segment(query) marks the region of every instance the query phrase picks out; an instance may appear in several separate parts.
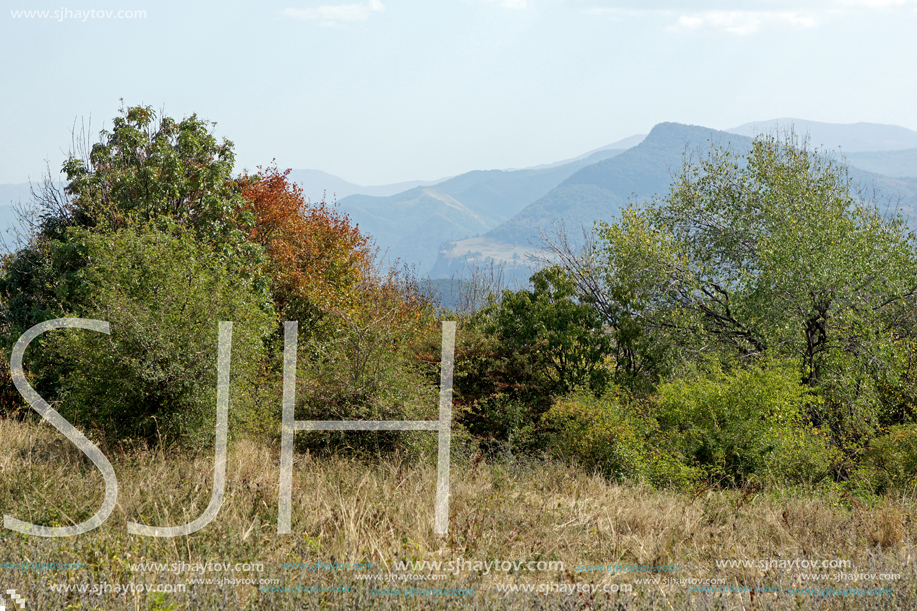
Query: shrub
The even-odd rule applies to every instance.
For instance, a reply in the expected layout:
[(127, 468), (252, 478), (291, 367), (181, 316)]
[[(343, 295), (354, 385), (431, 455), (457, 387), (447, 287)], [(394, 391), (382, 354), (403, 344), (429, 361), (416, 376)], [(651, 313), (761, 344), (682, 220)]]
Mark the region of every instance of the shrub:
[(59, 366), (59, 395), (62, 414), (76, 424), (91, 427), (114, 439), (128, 438), (161, 439), (193, 445), (205, 443), (214, 436), (218, 321), (233, 321), (230, 405), (230, 430), (264, 419), (253, 407), (240, 401), (252, 381), (262, 349), (262, 340), (274, 325), (270, 304), (265, 304), (249, 282), (227, 270), (215, 253), (188, 234), (174, 228), (168, 233), (127, 229), (104, 235), (69, 227), (69, 247), (81, 250), (86, 262), (77, 273), (87, 306), (68, 315), (109, 321), (111, 335), (72, 330), (54, 332), (45, 344)]
[(589, 469), (600, 470), (607, 476), (619, 479), (634, 478), (641, 472), (644, 460), (643, 445), (635, 419), (611, 392), (600, 398), (596, 398), (590, 392), (578, 392), (559, 399), (544, 416), (544, 422), (553, 431), (551, 447), (554, 454), (561, 458), (574, 460)]
[[(417, 292), (412, 277), (391, 272), (385, 277), (366, 277), (350, 289), (350, 297), (345, 307), (331, 309), (311, 328), (301, 329), (298, 354), (297, 419), (322, 420), (432, 420), (438, 419), (439, 367), (441, 327), (432, 316), (432, 309)], [(375, 452), (399, 448), (411, 452), (433, 447), (437, 438), (429, 433), (395, 432), (319, 432), (299, 435), (301, 446), (330, 449), (355, 449)], [(411, 347), (422, 338), (429, 341), (432, 353), (422, 360), (417, 359)]]
[(692, 376), (663, 383), (658, 387), (658, 406), (656, 412), (665, 444), (673, 455), (702, 470), (709, 481), (728, 486), (740, 485), (751, 479), (775, 479), (783, 481), (816, 481), (828, 475), (836, 457), (824, 434), (807, 426), (805, 416), (808, 406), (816, 400), (798, 380), (797, 370), (790, 363), (775, 363), (725, 372), (716, 364)]
[(503, 291), (499, 301), (492, 298), (487, 306), (473, 316), (463, 330), (456, 357), (456, 385), (463, 414), (462, 419), (472, 434), (492, 442), (509, 442), (518, 449), (530, 450), (541, 446), (540, 430), (542, 416), (551, 406), (554, 398), (562, 396), (582, 385), (600, 396), (609, 382), (609, 373), (604, 361), (609, 349), (609, 340), (604, 333), (600, 316), (593, 307), (577, 298), (575, 284), (559, 266), (552, 266), (531, 275), (532, 290)]
[(544, 424), (551, 430), (549, 448), (556, 457), (577, 462), (588, 469), (601, 471), (604, 475), (617, 479), (642, 479), (654, 485), (684, 488), (695, 482), (699, 476), (699, 470), (686, 465), (660, 448), (657, 443), (658, 424), (648, 412), (646, 402), (629, 401), (621, 395), (619, 389), (612, 387), (600, 398), (589, 392), (580, 391), (558, 399), (544, 417)]
[(465, 324), (457, 331), (455, 362), (455, 402), (457, 419), (468, 429), (469, 433), (482, 440), (486, 449), (493, 450), (508, 443), (516, 449), (527, 449), (537, 446), (541, 417), (551, 406), (555, 389), (546, 387), (537, 366), (538, 355), (534, 346), (511, 350), (495, 336), (484, 333), (477, 326)]
[(855, 478), (869, 485), (880, 493), (890, 490), (900, 490), (912, 487), (917, 479), (917, 424), (891, 426), (887, 435), (876, 438), (863, 456)]
[(604, 358), (610, 351), (610, 342), (604, 331), (600, 314), (593, 306), (578, 299), (575, 284), (561, 266), (551, 266), (533, 274), (530, 279), (534, 290), (504, 291), (499, 302), (493, 302), (477, 315), (478, 322), (487, 333), (495, 336), (511, 351), (527, 350), (531, 352), (535, 371), (539, 378), (538, 383), (548, 390), (557, 393), (566, 393), (578, 386), (586, 386), (600, 395), (608, 382), (609, 374), (604, 365)]

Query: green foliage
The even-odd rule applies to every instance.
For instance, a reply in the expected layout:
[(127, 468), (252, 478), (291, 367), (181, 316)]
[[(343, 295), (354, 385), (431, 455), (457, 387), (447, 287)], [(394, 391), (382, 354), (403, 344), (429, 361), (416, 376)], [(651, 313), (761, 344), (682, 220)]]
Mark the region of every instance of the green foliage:
[(641, 471), (643, 460), (643, 445), (636, 420), (611, 392), (599, 399), (591, 393), (581, 392), (560, 398), (544, 416), (545, 424), (555, 432), (551, 449), (559, 458), (574, 459), (587, 468), (600, 470), (608, 476), (620, 479), (635, 478)]
[(854, 479), (865, 483), (880, 493), (892, 490), (902, 490), (911, 489), (917, 481), (917, 424), (893, 426), (886, 435), (874, 439), (863, 457)]
[(829, 476), (840, 457), (823, 433), (807, 424), (804, 416), (809, 405), (818, 401), (797, 379), (793, 366), (775, 363), (768, 366), (725, 372), (713, 363), (704, 371), (659, 385), (659, 395), (641, 401), (613, 387), (601, 398), (582, 390), (557, 400), (544, 417), (544, 424), (550, 432), (548, 448), (554, 454), (618, 479), (641, 479), (657, 486), (687, 489), (704, 479), (715, 485), (738, 486), (748, 482), (813, 484)]
[(475, 315), (463, 331), (457, 354), (456, 386), (459, 395), (458, 403), (463, 410), (462, 420), (471, 432), (482, 437), (505, 441), (515, 438), (520, 447), (536, 443), (540, 417), (550, 407), (553, 397), (562, 395), (581, 385), (601, 395), (610, 378), (603, 362), (610, 344), (603, 331), (601, 317), (593, 307), (576, 299), (575, 285), (560, 267), (554, 265), (531, 276), (532, 290), (504, 291), (499, 302), (494, 300)]
[(63, 250), (62, 258), (70, 260), (70, 250), (78, 250), (86, 263), (74, 274), (82, 293), (82, 307), (65, 314), (110, 322), (111, 335), (75, 330), (54, 332), (44, 345), (52, 363), (45, 362), (57, 379), (61, 412), (77, 426), (95, 429), (114, 439), (137, 437), (154, 441), (161, 439), (194, 445), (204, 443), (213, 435), (215, 421), (218, 321), (233, 321), (230, 428), (237, 431), (240, 424), (251, 426), (263, 418), (252, 405), (245, 405), (246, 387), (253, 384), (264, 337), (272, 330), (275, 321), (248, 280), (228, 269), (217, 254), (185, 232), (125, 229), (104, 235), (70, 227), (66, 242), (52, 243), (52, 259)]
[[(438, 419), (439, 367), (441, 328), (426, 305), (405, 299), (412, 291), (412, 279), (391, 277), (388, 284), (366, 283), (354, 292), (357, 297), (349, 302), (349, 309), (324, 316), (318, 325), (300, 330), (296, 403), (297, 419), (318, 420), (434, 420)], [(329, 450), (353, 449), (374, 452), (400, 450), (414, 453), (435, 447), (435, 434), (393, 431), (389, 432), (317, 432), (296, 435), (301, 447)], [(423, 359), (418, 359), (411, 345), (421, 338), (428, 342), (428, 350)]]
[(831, 432), (834, 442), (853, 457), (892, 408), (883, 402), (882, 388), (901, 385), (903, 372), (895, 364), (902, 340), (914, 332), (892, 322), (898, 309), (912, 309), (917, 281), (917, 240), (900, 214), (881, 211), (875, 203), (859, 196), (845, 169), (788, 136), (784, 141), (767, 135), (756, 139), (749, 154), (741, 158), (728, 149), (713, 149), (693, 164), (686, 164), (667, 195), (646, 207), (629, 207), (615, 224), (600, 223), (602, 311), (614, 331), (617, 366), (645, 379), (684, 374), (697, 360), (774, 357), (798, 360), (800, 380), (820, 393), (824, 400), (807, 413), (814, 424)]
[(458, 328), (456, 343), (454, 383), (454, 402), (457, 418), (474, 436), (486, 441), (486, 446), (493, 446), (494, 442), (510, 442), (517, 447), (524, 447), (529, 439), (536, 431), (538, 416), (550, 407), (551, 397), (540, 384), (539, 371), (535, 368), (536, 354), (534, 348), (525, 348), (512, 351), (495, 337), (484, 333), (473, 325), (467, 324)]
[(82, 155), (71, 152), (62, 169), (68, 181), (65, 191), (69, 199), (61, 205), (47, 206), (42, 214), (44, 237), (59, 238), (66, 227), (76, 225), (104, 233), (128, 227), (154, 226), (165, 232), (177, 228), (191, 231), (227, 263), (256, 280), (258, 290), (267, 297), (267, 281), (261, 275), (263, 256), (261, 247), (246, 237), (254, 224), (254, 217), (241, 193), (242, 186), (231, 177), (234, 160), (233, 143), (225, 139), (221, 143), (211, 134), (214, 124), (192, 115), (179, 121), (167, 116), (159, 118), (151, 106), (121, 107), (110, 131), (103, 130), (88, 152)]
[[(37, 239), (7, 258), (0, 274), (0, 300), (2, 320), (0, 336), (6, 346), (11, 347), (24, 332), (36, 324), (51, 319), (64, 317), (69, 313), (83, 311), (88, 293), (82, 284), (80, 271), (87, 261), (86, 245), (79, 240), (70, 239), (77, 233), (64, 230), (59, 239)], [(68, 367), (43, 349), (47, 337), (39, 337), (31, 344), (25, 365), (30, 382), (43, 396), (51, 398), (59, 395), (60, 374)], [(13, 385), (8, 366), (0, 372), (0, 385), (5, 390), (0, 397), (3, 412), (17, 412), (29, 409)]]
[(576, 286), (560, 266), (551, 266), (532, 275), (533, 290), (505, 291), (499, 303), (493, 303), (481, 313), (486, 332), (493, 334), (511, 351), (535, 346), (538, 366), (544, 379), (551, 381), (560, 392), (567, 392), (579, 385), (588, 385), (594, 392), (602, 392), (608, 380), (607, 372), (602, 365), (609, 348), (609, 341), (602, 329), (602, 319), (591, 305), (576, 301)]
[(592, 393), (579, 391), (558, 399), (544, 416), (543, 421), (550, 433), (547, 437), (550, 452), (560, 458), (574, 461), (591, 470), (598, 470), (607, 476), (620, 480), (644, 480), (656, 486), (686, 488), (697, 482), (702, 473), (699, 468), (689, 466), (667, 452), (659, 443), (659, 427), (647, 403), (623, 395), (617, 387), (611, 387), (603, 396), (597, 397)]
[(180, 121), (164, 116), (157, 122), (152, 107), (126, 107), (113, 122), (113, 130), (100, 132), (100, 141), (82, 156), (72, 151), (62, 168), (68, 179), (64, 197), (54, 189), (45, 189), (39, 198), (41, 230), (28, 244), (5, 260), (0, 285), (5, 330), (13, 339), (34, 324), (80, 307), (86, 295), (80, 284), (79, 268), (86, 260), (78, 245), (69, 246), (68, 227), (83, 227), (95, 233), (106, 233), (129, 227), (153, 226), (162, 231), (189, 231), (238, 272), (251, 277), (264, 302), (269, 301), (268, 282), (262, 277), (263, 255), (260, 246), (246, 239), (254, 218), (231, 174), (234, 157), (231, 141), (218, 142), (209, 132), (211, 124), (193, 115)]
[(660, 384), (658, 391), (658, 406), (655, 413), (666, 448), (673, 456), (702, 470), (709, 481), (726, 486), (740, 485), (752, 479), (813, 483), (827, 476), (837, 458), (824, 434), (806, 423), (807, 409), (818, 401), (806, 386), (799, 384), (794, 366), (772, 362), (767, 365), (723, 371), (717, 364), (711, 364), (706, 371)]
[[(85, 159), (71, 154), (62, 166), (68, 180), (67, 191), (73, 200), (69, 219), (79, 224), (113, 229), (170, 218), (207, 236), (219, 237), (225, 242), (239, 219), (250, 226), (254, 218), (244, 214), (244, 202), (231, 177), (234, 155), (231, 141), (217, 142), (210, 132), (211, 124), (193, 115), (180, 121), (165, 116), (156, 124), (156, 112), (150, 106), (121, 108), (121, 115), (114, 118), (112, 131), (101, 131), (99, 143), (94, 144)], [(234, 241), (241, 241), (239, 234)]]

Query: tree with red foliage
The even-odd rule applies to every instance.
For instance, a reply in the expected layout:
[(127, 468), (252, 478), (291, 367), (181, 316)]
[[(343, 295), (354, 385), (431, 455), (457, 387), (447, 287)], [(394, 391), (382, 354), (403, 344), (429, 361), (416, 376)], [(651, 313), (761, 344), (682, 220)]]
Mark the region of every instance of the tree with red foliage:
[[(289, 180), (289, 172), (271, 167), (241, 181), (243, 197), (248, 201), (255, 220), (248, 239), (262, 246), (276, 311), (286, 320), (300, 321), (298, 407), (305, 419), (415, 420), (431, 417), (436, 408), (435, 391), (423, 384), (422, 366), (412, 359), (411, 342), (434, 326), (433, 311), (412, 276), (396, 269), (378, 267), (373, 244), (347, 216), (325, 202), (309, 203), (299, 187)], [(328, 443), (389, 443), (401, 435), (377, 434), (358, 438), (324, 433), (309, 439), (320, 445)]]
[(242, 193), (256, 219), (248, 238), (263, 247), (268, 260), (268, 274), (272, 281), (273, 295), (276, 308), (287, 320), (306, 320), (318, 318), (324, 313), (346, 309), (355, 302), (355, 293), (372, 269), (373, 251), (369, 238), (361, 234), (357, 226), (351, 224), (349, 217), (323, 201), (315, 204), (308, 202), (299, 186), (289, 180), (289, 170), (281, 172), (275, 167), (260, 169), (257, 177), (244, 177)]

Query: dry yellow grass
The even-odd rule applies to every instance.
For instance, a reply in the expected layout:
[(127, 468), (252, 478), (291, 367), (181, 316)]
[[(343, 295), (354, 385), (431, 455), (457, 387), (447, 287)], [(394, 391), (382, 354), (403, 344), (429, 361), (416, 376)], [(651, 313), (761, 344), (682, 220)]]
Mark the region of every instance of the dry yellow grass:
[[(374, 574), (395, 571), (395, 562), (406, 560), (562, 561), (564, 571), (464, 572), (423, 587), (475, 587), (475, 598), (425, 598), (424, 608), (472, 606), (482, 608), (784, 608), (915, 608), (914, 527), (917, 505), (913, 498), (857, 499), (835, 491), (803, 494), (703, 490), (690, 495), (610, 482), (567, 465), (540, 461), (457, 461), (453, 464), (449, 535), (433, 534), (435, 461), (392, 456), (377, 460), (296, 455), (292, 535), (277, 535), (279, 448), (252, 441), (240, 441), (230, 448), (225, 501), (215, 521), (189, 538), (157, 539), (127, 535), (126, 520), (168, 526), (195, 520), (210, 499), (213, 455), (105, 448), (119, 477), (119, 503), (107, 523), (95, 531), (74, 538), (44, 539), (0, 531), (0, 563), (39, 562), (80, 562), (86, 568), (66, 571), (0, 571), (0, 585), (25, 592), (38, 608), (167, 609), (379, 607), (414, 608), (420, 600), (372, 595), (354, 571), (282, 570), (282, 563), (372, 562)], [(40, 524), (66, 525), (90, 517), (102, 499), (102, 480), (92, 464), (48, 425), (0, 420), (0, 512)], [(266, 568), (257, 577), (279, 578), (281, 585), (346, 585), (358, 588), (351, 594), (277, 594), (249, 584), (189, 586), (186, 594), (109, 596), (50, 592), (52, 583), (185, 583), (188, 574), (131, 571), (131, 564), (141, 562), (259, 562)], [(893, 588), (895, 594), (883, 597), (828, 597), (690, 592), (686, 585), (634, 583), (641, 578), (724, 579), (727, 586), (814, 587), (801, 576), (819, 570), (716, 567), (716, 560), (850, 560), (849, 573), (899, 572), (898, 581), (873, 580), (867, 587)], [(544, 583), (634, 584), (632, 594), (542, 595), (499, 593), (497, 585)], [(617, 564), (678, 565), (677, 573), (640, 574), (576, 571), (576, 566)], [(824, 582), (817, 587), (852, 588), (862, 584)]]

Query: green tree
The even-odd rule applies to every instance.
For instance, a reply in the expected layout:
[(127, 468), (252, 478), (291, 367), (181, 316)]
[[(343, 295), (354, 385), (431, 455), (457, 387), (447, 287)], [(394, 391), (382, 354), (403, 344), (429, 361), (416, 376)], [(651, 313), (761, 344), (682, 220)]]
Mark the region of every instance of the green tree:
[(576, 286), (561, 266), (552, 266), (531, 275), (532, 290), (504, 291), (501, 300), (490, 305), (481, 312), (486, 332), (494, 334), (511, 352), (535, 348), (537, 368), (542, 376), (557, 393), (565, 393), (580, 385), (586, 385), (600, 393), (607, 382), (607, 372), (602, 365), (609, 348), (609, 340), (603, 331), (603, 320), (594, 307), (578, 300)]
[(153, 226), (163, 231), (190, 230), (196, 238), (203, 241), (228, 264), (251, 277), (266, 303), (268, 299), (268, 281), (262, 276), (263, 254), (261, 246), (247, 237), (254, 225), (254, 214), (241, 193), (243, 185), (231, 177), (234, 155), (230, 140), (217, 141), (210, 131), (214, 125), (193, 115), (178, 122), (166, 115), (159, 119), (150, 105), (122, 108), (110, 131), (102, 130), (97, 143), (71, 151), (62, 168), (68, 179), (63, 192), (55, 187), (49, 176), (36, 194), (40, 223), (30, 242), (8, 259), (0, 285), (0, 297), (6, 305), (5, 321), (11, 333), (21, 333), (25, 328), (78, 306), (72, 291), (78, 288), (67, 279), (83, 264), (82, 258), (62, 259), (60, 250), (53, 261), (49, 254), (49, 243), (68, 241), (67, 227), (76, 226), (103, 234), (129, 227)]
[(618, 353), (645, 354), (647, 337), (665, 345), (664, 358), (643, 359), (659, 375), (710, 356), (750, 362), (765, 356), (792, 358), (801, 364), (800, 381), (821, 394), (825, 401), (810, 405), (809, 414), (814, 424), (831, 428), (835, 441), (853, 456), (876, 431), (888, 406), (882, 404), (881, 386), (900, 386), (901, 369), (893, 366), (903, 350), (910, 350), (892, 319), (912, 310), (917, 286), (917, 240), (898, 211), (881, 211), (875, 200), (864, 198), (843, 167), (789, 135), (757, 137), (747, 155), (741, 157), (728, 148), (714, 148), (695, 163), (686, 163), (667, 194), (644, 206), (629, 206), (616, 223), (599, 223), (598, 239), (592, 260), (579, 263), (578, 273), (593, 280), (579, 285), (599, 295), (594, 300), (614, 329)]
[[(157, 377), (158, 395), (139, 382), (158, 367), (152, 361), (182, 345), (201, 346), (199, 332), (216, 337), (212, 329), (200, 330), (170, 315), (164, 320), (165, 303), (183, 301), (189, 321), (199, 315), (222, 316), (237, 311), (242, 318), (254, 316), (223, 291), (234, 290), (245, 304), (254, 294), (258, 311), (270, 317), (273, 312), (261, 245), (248, 239), (255, 219), (249, 204), (242, 196), (243, 184), (232, 178), (233, 153), (231, 141), (218, 142), (211, 133), (212, 124), (193, 115), (180, 121), (157, 116), (150, 106), (123, 107), (111, 130), (101, 132), (97, 143), (73, 151), (62, 167), (69, 181), (61, 191), (48, 179), (38, 192), (39, 222), (26, 245), (5, 259), (0, 274), (0, 332), (9, 346), (28, 328), (41, 321), (68, 316), (101, 317), (116, 302), (121, 304), (111, 314), (129, 316), (121, 322), (123, 330), (142, 321), (152, 326), (144, 350), (128, 359), (125, 342), (113, 352), (123, 359), (122, 380), (133, 380), (137, 385), (117, 391), (140, 402), (133, 407), (137, 424), (131, 434), (149, 436), (152, 416), (156, 416), (174, 438), (186, 438), (188, 426), (165, 422), (181, 414), (200, 423), (200, 412), (189, 408), (186, 391), (169, 384), (185, 384), (175, 372)], [(92, 379), (77, 380), (75, 371), (92, 371), (91, 364), (73, 365), (80, 353), (47, 350), (48, 336), (35, 341), (26, 369), (38, 390), (52, 402), (68, 395), (89, 406), (89, 388), (100, 389)], [(129, 250), (118, 246), (130, 242), (148, 256), (151, 251), (163, 261), (131, 259)], [(129, 432), (112, 417), (97, 423), (102, 430), (122, 436)], [(4, 374), (0, 396), (12, 402), (5, 409), (18, 408), (18, 397), (9, 391), (8, 374)], [(215, 297), (225, 298), (225, 309), (205, 301), (197, 285), (209, 287)], [(121, 269), (106, 248), (133, 262), (134, 268)], [(190, 368), (203, 381), (202, 372), (212, 368), (209, 358)], [(174, 254), (163, 246), (169, 235), (176, 239)], [(101, 264), (109, 265), (110, 280), (96, 272)], [(187, 266), (180, 283), (173, 266)], [(110, 407), (106, 413), (122, 418), (121, 408)], [(150, 277), (128, 275), (130, 271), (144, 270)], [(139, 236), (159, 236), (144, 242)], [(188, 363), (176, 355), (175, 364)]]
[(551, 266), (531, 276), (532, 290), (504, 290), (499, 301), (494, 300), (474, 316), (457, 349), (457, 373), (458, 403), (466, 412), (464, 420), (472, 433), (501, 440), (528, 437), (533, 441), (543, 413), (550, 408), (553, 398), (568, 393), (580, 385), (600, 395), (609, 381), (604, 359), (609, 350), (609, 339), (604, 332), (602, 318), (595, 309), (577, 298), (575, 284), (560, 266)]
[(121, 108), (120, 116), (114, 117), (112, 131), (103, 130), (87, 154), (79, 155), (72, 152), (62, 166), (68, 182), (65, 190), (70, 199), (64, 209), (46, 210), (45, 218), (60, 225), (74, 224), (111, 230), (170, 219), (180, 226), (192, 229), (200, 236), (217, 241), (221, 244), (238, 246), (245, 243), (245, 229), (251, 228), (254, 219), (231, 175), (234, 160), (233, 143), (225, 139), (219, 143), (211, 132), (214, 125), (193, 115), (178, 121), (165, 115), (157, 121), (157, 114), (150, 105)]
[[(205, 443), (213, 435), (215, 418), (217, 333), (218, 321), (233, 321), (231, 382), (232, 422), (253, 429), (266, 418), (249, 400), (249, 387), (256, 383), (265, 338), (276, 324), (271, 310), (264, 310), (262, 301), (248, 280), (229, 269), (215, 252), (188, 233), (127, 228), (103, 235), (81, 228), (69, 228), (67, 242), (56, 242), (56, 250), (77, 248), (86, 262), (74, 275), (83, 296), (80, 310), (64, 314), (110, 322), (111, 335), (78, 331), (60, 331), (50, 334), (38, 359), (57, 371), (57, 395), (63, 415), (79, 426), (96, 429), (114, 439), (140, 438), (155, 442), (161, 439), (193, 445)], [(71, 252), (59, 253), (69, 259)]]

